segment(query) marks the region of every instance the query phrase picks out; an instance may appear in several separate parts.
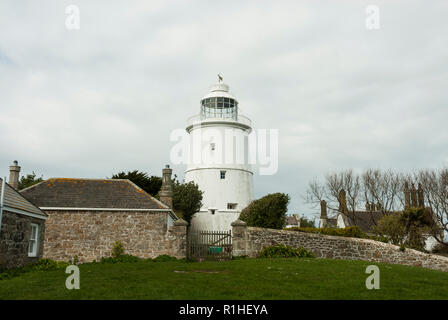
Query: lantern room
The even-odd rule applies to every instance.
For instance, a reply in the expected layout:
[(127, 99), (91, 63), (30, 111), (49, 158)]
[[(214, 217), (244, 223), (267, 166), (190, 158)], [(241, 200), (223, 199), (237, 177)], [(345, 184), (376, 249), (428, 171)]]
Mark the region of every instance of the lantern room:
[(201, 111), (200, 116), (201, 120), (210, 118), (214, 118), (232, 120), (238, 121), (238, 102), (229, 92), (229, 86), (223, 83), (219, 83), (212, 86), (209, 93), (201, 100)]

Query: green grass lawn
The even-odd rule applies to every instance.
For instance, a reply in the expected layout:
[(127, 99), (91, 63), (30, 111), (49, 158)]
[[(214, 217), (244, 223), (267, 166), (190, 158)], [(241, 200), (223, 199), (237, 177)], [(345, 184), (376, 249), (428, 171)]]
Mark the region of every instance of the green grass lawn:
[(376, 264), (380, 269), (380, 290), (366, 290), (365, 283), (367, 276), (365, 269), (371, 262), (305, 258), (299, 259), (244, 259), (221, 262), (187, 262), (183, 261), (165, 262), (144, 261), (133, 263), (101, 264), (86, 264), (80, 265), (81, 290), (66, 290), (65, 285), (66, 276), (65, 270), (47, 271), (32, 271), (11, 279), (0, 281), (0, 299), (448, 299), (448, 273), (420, 268), (397, 265)]

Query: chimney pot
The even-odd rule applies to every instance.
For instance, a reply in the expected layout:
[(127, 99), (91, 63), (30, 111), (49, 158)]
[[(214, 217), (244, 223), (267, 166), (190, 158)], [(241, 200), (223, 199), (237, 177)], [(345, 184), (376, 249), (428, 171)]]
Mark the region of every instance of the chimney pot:
[(19, 176), (21, 167), (19, 166), (18, 165), (18, 161), (14, 159), (13, 163), (14, 164), (10, 166), (10, 170), (9, 185), (15, 189), (18, 190), (19, 180)]

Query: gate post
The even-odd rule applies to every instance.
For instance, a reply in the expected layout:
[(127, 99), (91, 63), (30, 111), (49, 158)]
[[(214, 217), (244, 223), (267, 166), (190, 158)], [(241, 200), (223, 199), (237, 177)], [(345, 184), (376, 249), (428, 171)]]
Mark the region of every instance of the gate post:
[(247, 249), (248, 244), (247, 233), (247, 223), (239, 219), (231, 223), (232, 229), (232, 238), (233, 252), (233, 256), (247, 256)]
[(175, 239), (175, 246), (177, 250), (177, 253), (178, 257), (182, 258), (186, 258), (187, 254), (187, 230), (188, 224), (185, 220), (181, 219), (179, 219), (174, 222), (172, 229)]

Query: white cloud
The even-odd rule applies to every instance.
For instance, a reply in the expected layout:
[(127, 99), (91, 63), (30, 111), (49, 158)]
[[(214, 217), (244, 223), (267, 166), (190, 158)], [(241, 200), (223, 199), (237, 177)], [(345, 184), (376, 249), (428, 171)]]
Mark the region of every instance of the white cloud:
[[(79, 0), (74, 2), (49, 1), (2, 1), (0, 7), (0, 174), (7, 175), (11, 160), (19, 160), (25, 172), (35, 171), (45, 176), (88, 177), (106, 177), (119, 170), (141, 169), (157, 175), (169, 158), (171, 130), (185, 125), (186, 118), (199, 112), (199, 101), (220, 72), (239, 100), (241, 107), (259, 128), (278, 128), (280, 136), (279, 174), (256, 178), (255, 192), (257, 196), (279, 191), (290, 193), (292, 200), (289, 212), (310, 213), (300, 197), (310, 178), (323, 175), (328, 169), (376, 167), (408, 168), (438, 166), (448, 161), (446, 146), (448, 134), (445, 124), (448, 117), (446, 88), (448, 69), (446, 62), (448, 27), (444, 14), (448, 6), (445, 0), (433, 1), (431, 7), (420, 1), (375, 1), (381, 13), (381, 29), (369, 31), (365, 27), (365, 7), (372, 3), (365, 1), (246, 2), (236, 1), (217, 2), (203, 1), (138, 1), (120, 2)], [(65, 5), (78, 4), (81, 14), (81, 30), (69, 32), (65, 27)], [(182, 177), (183, 167), (174, 169)]]

